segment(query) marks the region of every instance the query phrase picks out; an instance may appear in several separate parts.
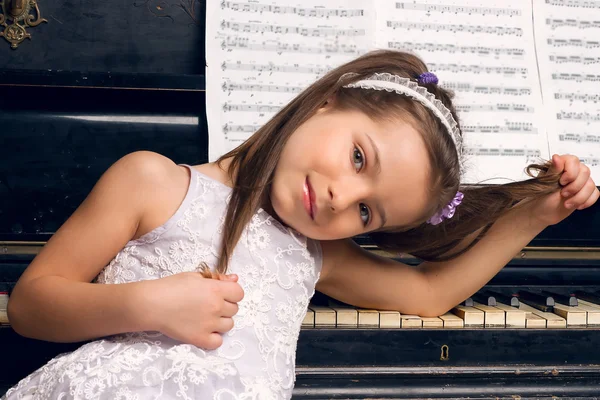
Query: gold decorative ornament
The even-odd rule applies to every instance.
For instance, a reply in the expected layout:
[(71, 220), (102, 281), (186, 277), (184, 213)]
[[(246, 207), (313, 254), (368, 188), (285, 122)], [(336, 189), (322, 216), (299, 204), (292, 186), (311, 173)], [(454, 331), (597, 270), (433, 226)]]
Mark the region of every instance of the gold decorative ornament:
[(4, 28), (0, 35), (6, 39), (11, 44), (11, 48), (15, 49), (26, 39), (31, 39), (31, 35), (26, 31), (26, 27), (34, 27), (39, 25), (43, 22), (47, 22), (47, 20), (41, 17), (40, 11), (36, 0), (0, 0), (0, 25)]

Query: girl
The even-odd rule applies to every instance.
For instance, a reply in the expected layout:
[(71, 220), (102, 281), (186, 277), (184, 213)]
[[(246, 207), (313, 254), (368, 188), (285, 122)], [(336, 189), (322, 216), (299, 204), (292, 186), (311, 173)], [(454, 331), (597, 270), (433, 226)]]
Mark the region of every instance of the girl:
[[(531, 166), (538, 176), (527, 181), (489, 187), (461, 186), (461, 134), (449, 93), (437, 86), (437, 79), (416, 56), (394, 51), (375, 51), (335, 69), (298, 96), (246, 142), (214, 163), (197, 166), (177, 165), (156, 153), (138, 152), (123, 157), (103, 175), (86, 200), (52, 238), (20, 278), (10, 298), (8, 313), (13, 328), (24, 336), (51, 341), (68, 342), (95, 339), (71, 353), (61, 354), (11, 388), (3, 399), (290, 399), (293, 387), (296, 342), (307, 305), (315, 289), (357, 307), (398, 310), (403, 313), (437, 317), (478, 290), (538, 233), (568, 216), (574, 210), (591, 206), (600, 195), (585, 166), (572, 156), (554, 156), (548, 164)], [(368, 233), (384, 249), (409, 253), (427, 260), (417, 269), (364, 251), (349, 238)]]

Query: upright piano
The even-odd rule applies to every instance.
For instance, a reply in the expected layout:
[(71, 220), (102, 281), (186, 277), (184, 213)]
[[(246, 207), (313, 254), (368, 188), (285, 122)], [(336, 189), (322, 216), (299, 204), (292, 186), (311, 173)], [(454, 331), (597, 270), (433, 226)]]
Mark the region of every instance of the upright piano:
[[(5, 13), (28, 4), (32, 14), (38, 10), (45, 22), (25, 28), (30, 37), (7, 39), (8, 26), (0, 26), (5, 34), (0, 40), (0, 247), (0, 394), (59, 353), (75, 349), (82, 343), (60, 344), (23, 338), (14, 332), (2, 309), (17, 279), (50, 237), (83, 200), (102, 173), (121, 156), (137, 150), (157, 151), (178, 163), (197, 164), (208, 162), (208, 138), (205, 112), (204, 5), (194, 0), (133, 0), (129, 2), (75, 2), (67, 0), (22, 3), (17, 0), (0, 2)], [(296, 399), (336, 398), (527, 399), (599, 398), (600, 390), (600, 206), (595, 205), (542, 232), (478, 293), (438, 319), (374, 310), (358, 310), (317, 293), (307, 312), (297, 349)], [(366, 236), (354, 239), (369, 251), (379, 252)], [(407, 256), (399, 260), (416, 266), (420, 261)]]

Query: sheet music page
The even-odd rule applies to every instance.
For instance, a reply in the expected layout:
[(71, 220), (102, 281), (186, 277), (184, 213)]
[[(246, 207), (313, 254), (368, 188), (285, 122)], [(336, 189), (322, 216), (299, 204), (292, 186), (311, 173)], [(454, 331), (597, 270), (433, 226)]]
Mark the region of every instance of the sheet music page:
[(242, 143), (296, 95), (331, 69), (361, 55), (373, 48), (374, 39), (372, 2), (360, 0), (288, 0), (214, 1), (207, 1), (206, 34), (207, 80), (207, 115), (209, 130), (209, 160), (213, 161), (221, 155)]
[[(378, 48), (391, 48), (410, 51), (419, 55), (439, 78), (439, 84), (456, 92), (455, 103), (462, 127), (467, 156), (465, 181), (472, 183), (494, 178), (523, 179), (528, 177), (522, 172), (528, 163), (549, 158), (546, 132), (543, 122), (542, 104), (536, 63), (530, 2), (521, 0), (490, 1), (486, 0), (432, 0), (398, 1), (375, 1), (377, 18), (376, 44)], [(506, 179), (494, 179), (485, 183), (505, 183)]]
[(597, 181), (600, 177), (600, 1), (558, 0), (535, 0), (533, 8), (540, 77), (545, 108), (550, 121), (548, 133), (551, 152), (575, 154), (592, 169), (592, 177)]

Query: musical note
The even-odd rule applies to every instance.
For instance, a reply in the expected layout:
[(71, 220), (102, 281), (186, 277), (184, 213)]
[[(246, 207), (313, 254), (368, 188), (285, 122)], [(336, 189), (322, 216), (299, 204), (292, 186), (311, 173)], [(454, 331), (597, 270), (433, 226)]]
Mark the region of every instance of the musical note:
[(221, 1), (221, 8), (223, 9), (227, 8), (235, 11), (250, 12), (254, 12), (262, 14), (267, 12), (277, 14), (295, 14), (304, 17), (317, 17), (322, 18), (337, 17), (341, 17), (345, 18), (350, 17), (361, 17), (365, 14), (363, 9), (338, 9), (316, 8), (307, 8), (284, 6), (278, 6), (253, 3), (246, 3), (226, 1)]
[(347, 44), (316, 43), (316, 45), (310, 45), (298, 43), (293, 43), (276, 40), (267, 40), (252, 42), (248, 38), (238, 37), (229, 37), (221, 41), (221, 49), (226, 50), (234, 50), (232, 49), (266, 52), (274, 52), (280, 55), (284, 53), (299, 53), (322, 54), (340, 53), (344, 54), (357, 55), (366, 52), (366, 49), (359, 48), (356, 44), (351, 43)]
[(514, 35), (519, 37), (522, 36), (523, 32), (521, 28), (516, 28), (500, 26), (465, 25), (444, 24), (432, 23), (424, 23), (412, 22), (396, 21), (386, 20), (387, 27), (394, 29), (405, 29), (409, 30), (414, 29), (424, 31), (430, 30), (435, 32), (446, 31), (454, 33), (461, 32), (473, 34), (479, 34), (483, 33), (503, 36), (504, 35)]
[(479, 74), (482, 73), (492, 74), (493, 73), (497, 74), (512, 75), (520, 74), (526, 76), (528, 72), (528, 68), (524, 67), (511, 67), (493, 66), (475, 65), (453, 64), (444, 64), (430, 63), (428, 66), (431, 71), (440, 71), (463, 72)]
[(600, 1), (573, 0), (546, 0), (546, 5), (556, 6), (560, 6), (584, 8), (600, 8)]
[(533, 113), (535, 108), (522, 104), (513, 104), (505, 103), (503, 104), (458, 104), (455, 106), (456, 110), (460, 113), (469, 112), (476, 112), (485, 111), (489, 112), (502, 111), (513, 111), (520, 112)]
[(460, 6), (435, 4), (429, 4), (417, 2), (407, 3), (409, 2), (396, 2), (396, 8), (399, 9), (424, 11), (428, 13), (434, 12), (445, 13), (452, 13), (457, 14), (462, 13), (470, 15), (475, 14), (485, 15), (504, 16), (512, 17), (515, 16), (521, 16), (521, 10), (517, 9), (503, 8), (481, 7)]
[[(455, 93), (454, 105), (460, 119), (466, 147), (471, 148), (498, 149), (497, 152), (474, 151), (470, 155), (470, 167), (466, 168), (465, 182), (475, 182), (494, 177), (525, 178), (523, 168), (533, 158), (512, 149), (531, 149), (537, 158), (541, 155), (548, 157), (547, 139), (537, 70), (532, 21), (531, 3), (520, 0), (507, 0), (503, 2), (475, 2), (467, 0), (445, 0), (435, 1), (416, 0), (412, 1), (375, 1), (376, 15), (381, 17), (376, 20), (378, 36), (376, 46), (392, 48), (415, 53), (425, 59), (429, 71), (434, 72), (438, 77), (440, 86)], [(511, 154), (510, 161), (499, 161), (494, 158)]]
[(579, 29), (600, 28), (600, 20), (594, 21), (587, 20), (574, 18), (572, 19), (568, 19), (546, 18), (546, 23), (552, 30), (564, 27), (574, 27)]
[(275, 0), (248, 0), (228, 1), (206, 1), (206, 55), (207, 117), (210, 135), (209, 146), (209, 160), (213, 161), (226, 152), (234, 148), (256, 131), (296, 95), (333, 68), (368, 51), (373, 46), (373, 6), (361, 0), (304, 0), (298, 4)]
[(260, 73), (265, 72), (274, 73), (272, 72), (287, 73), (306, 73), (319, 75), (323, 75), (333, 67), (329, 65), (325, 65), (313, 66), (301, 64), (284, 65), (271, 63), (265, 64), (255, 64), (238, 62), (232, 63), (223, 62), (221, 66), (222, 70), (226, 70), (228, 69), (242, 71), (255, 71)]
[(573, 101), (590, 102), (597, 103), (600, 99), (600, 94), (572, 93), (564, 93), (558, 92), (553, 94), (556, 100), (568, 100), (572, 103)]
[(281, 109), (282, 105), (275, 106), (271, 105), (247, 104), (232, 104), (226, 102), (223, 106), (223, 112), (229, 112), (233, 111), (242, 112), (275, 113)]
[(288, 26), (254, 23), (240, 23), (227, 21), (223, 20), (221, 23), (221, 29), (228, 29), (235, 32), (252, 33), (263, 33), (288, 34), (298, 34), (304, 36), (318, 37), (325, 36), (364, 36), (366, 33), (365, 29), (341, 29), (320, 27), (318, 28), (309, 28), (294, 26)]
[(507, 55), (522, 58), (524, 54), (524, 50), (520, 48), (490, 47), (486, 46), (461, 46), (453, 44), (423, 43), (401, 42), (391, 41), (387, 43), (387, 47), (393, 49), (414, 51), (419, 52), (423, 51), (428, 52), (447, 52), (452, 54), (461, 53), (469, 53), (480, 56), (485, 56), (489, 55), (502, 56)]
[(600, 81), (600, 75), (590, 74), (568, 73), (552, 73), (552, 79), (556, 80), (575, 81), (580, 83), (583, 82), (596, 82)]
[[(563, 39), (549, 38), (547, 40), (547, 44), (553, 47), (564, 47), (568, 46), (575, 47), (581, 47), (590, 49), (591, 48), (596, 48), (600, 47), (600, 41), (592, 41), (579, 39), (575, 39), (569, 38)], [(600, 29), (600, 24), (598, 26)]]
[(449, 90), (461, 92), (471, 92), (483, 94), (494, 94), (516, 96), (526, 96), (532, 94), (532, 89), (527, 87), (507, 87), (497, 86), (477, 85), (465, 82), (446, 82), (441, 84), (441, 86)]
[(550, 55), (548, 59), (552, 62), (561, 64), (566, 63), (585, 64), (583, 65), (595, 64), (600, 63), (600, 57), (591, 57), (571, 56), (573, 55), (565, 56), (558, 56)]
[(560, 133), (558, 136), (560, 141), (566, 142), (585, 143), (600, 143), (600, 136), (592, 134), (586, 133)]
[(544, 89), (544, 101), (548, 110), (548, 116), (552, 118), (548, 127), (549, 146), (552, 153), (567, 153), (582, 156), (591, 155), (592, 177), (598, 178), (600, 171), (597, 160), (600, 150), (600, 141), (598, 135), (589, 132), (600, 131), (600, 117), (598, 106), (600, 99), (600, 76), (597, 72), (600, 61), (600, 40), (597, 39), (600, 32), (600, 1), (574, 1), (534, 0), (534, 13), (540, 22), (536, 27), (536, 37), (541, 85)]
[(495, 125), (465, 125), (461, 126), (463, 133), (515, 133), (536, 134), (538, 133), (538, 129), (532, 126), (534, 125), (530, 123), (510, 122), (506, 122), (505, 126)]

